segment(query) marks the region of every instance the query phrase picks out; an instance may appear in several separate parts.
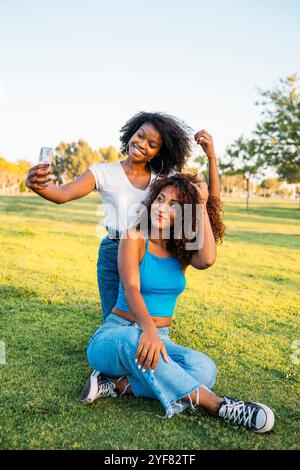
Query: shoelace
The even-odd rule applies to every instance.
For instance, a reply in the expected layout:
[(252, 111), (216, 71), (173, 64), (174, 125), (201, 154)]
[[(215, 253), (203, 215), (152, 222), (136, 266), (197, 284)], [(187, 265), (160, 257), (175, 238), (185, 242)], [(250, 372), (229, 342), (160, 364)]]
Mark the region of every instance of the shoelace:
[(235, 402), (233, 403), (224, 397), (226, 403), (222, 405), (219, 411), (219, 416), (222, 417), (239, 425), (241, 424), (245, 426), (251, 427), (252, 423), (252, 419), (255, 408), (248, 405), (248, 406), (242, 401)]
[(97, 398), (101, 397), (110, 396), (117, 396), (115, 392), (114, 391), (115, 386), (113, 382), (109, 381), (107, 381), (99, 384), (98, 392), (97, 394)]
[(120, 396), (124, 395), (126, 392), (126, 391), (130, 385), (130, 382), (129, 381), (126, 376), (123, 376), (119, 377), (119, 378), (116, 383), (117, 383), (124, 378), (126, 378), (127, 379), (127, 383), (124, 388), (122, 392), (121, 391)]

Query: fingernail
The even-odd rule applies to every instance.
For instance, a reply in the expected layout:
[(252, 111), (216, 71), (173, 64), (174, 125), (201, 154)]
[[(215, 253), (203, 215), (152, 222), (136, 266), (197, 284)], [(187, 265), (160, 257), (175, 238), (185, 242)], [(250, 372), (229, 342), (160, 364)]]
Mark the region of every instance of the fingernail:
[(154, 370), (151, 370), (152, 373), (154, 373)]
[(141, 369), (141, 365), (138, 365), (138, 369)]
[(142, 372), (145, 372), (146, 370), (147, 369), (142, 369)]
[(135, 363), (139, 362), (138, 361), (138, 359), (135, 359)]

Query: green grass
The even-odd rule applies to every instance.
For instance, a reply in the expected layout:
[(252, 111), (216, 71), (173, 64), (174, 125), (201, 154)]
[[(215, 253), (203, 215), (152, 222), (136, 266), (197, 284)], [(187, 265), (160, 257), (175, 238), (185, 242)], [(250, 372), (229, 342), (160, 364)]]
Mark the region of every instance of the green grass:
[(107, 398), (87, 407), (79, 403), (80, 392), (90, 371), (85, 354), (85, 349), (90, 336), (101, 322), (101, 311), (96, 278), (96, 262), (99, 243), (104, 231), (97, 232), (97, 225), (102, 216), (102, 208), (95, 193), (83, 199), (58, 207), (34, 195), (0, 197), (1, 282), (0, 287), (0, 339), (6, 344), (6, 364), (0, 365), (1, 382), (0, 403), (0, 448), (6, 449), (295, 449), (300, 447), (299, 375), (300, 367), (291, 361), (292, 341), (300, 339), (299, 316), (299, 281), (300, 213), (297, 202), (252, 199), (248, 213), (244, 201), (225, 202), (225, 222), (228, 227), (228, 233), (218, 251), (217, 261), (209, 270), (199, 271), (189, 268), (187, 275), (187, 288), (178, 301), (170, 336), (176, 342), (201, 351), (211, 356), (219, 367), (215, 392), (235, 396), (248, 400), (263, 401), (274, 409), (276, 420), (274, 431), (265, 435), (257, 435), (244, 429), (224, 423), (202, 412), (188, 410), (170, 419), (161, 420), (154, 415), (164, 413), (159, 401), (133, 397)]

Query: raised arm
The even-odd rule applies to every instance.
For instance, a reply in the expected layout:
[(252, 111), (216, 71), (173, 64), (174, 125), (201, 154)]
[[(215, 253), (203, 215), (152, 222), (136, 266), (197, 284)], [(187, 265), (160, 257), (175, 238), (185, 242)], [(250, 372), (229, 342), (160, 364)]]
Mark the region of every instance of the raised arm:
[(26, 179), (26, 186), (40, 196), (48, 200), (57, 204), (61, 204), (76, 199), (86, 196), (95, 189), (95, 179), (91, 171), (87, 170), (75, 180), (64, 185), (58, 186), (48, 181), (51, 181), (51, 173), (48, 169), (48, 165), (44, 164), (39, 164), (32, 167), (28, 172)]
[(220, 185), (219, 176), (218, 172), (217, 159), (214, 147), (213, 138), (206, 130), (202, 129), (202, 130), (196, 133), (194, 137), (197, 143), (201, 145), (208, 159), (208, 186), (209, 196), (220, 198)]
[(210, 221), (206, 208), (206, 204), (208, 197), (208, 191), (207, 186), (205, 182), (201, 182), (199, 185), (195, 185), (198, 191), (199, 195), (199, 203), (202, 203), (202, 212), (199, 212), (199, 216), (200, 218), (197, 224), (198, 229), (199, 233), (198, 234), (199, 240), (203, 242), (202, 246), (192, 255), (190, 264), (197, 269), (206, 269), (211, 266), (215, 262), (217, 254), (216, 244)]
[(140, 254), (141, 236), (139, 232), (135, 230), (127, 230), (123, 232), (118, 251), (118, 267), (121, 281), (124, 291), (125, 298), (130, 311), (133, 315), (142, 330), (138, 349), (136, 355), (136, 361), (140, 367), (143, 366), (143, 373), (149, 366), (153, 372), (157, 365), (161, 352), (165, 361), (168, 362), (168, 355), (165, 347), (157, 332), (157, 330), (152, 318), (149, 313), (140, 290), (140, 277), (139, 260)]
[(213, 157), (213, 154), (212, 156), (208, 158), (209, 170), (209, 179), (208, 186), (209, 196), (211, 196), (216, 197), (220, 199), (220, 185), (218, 172), (217, 159), (215, 153)]

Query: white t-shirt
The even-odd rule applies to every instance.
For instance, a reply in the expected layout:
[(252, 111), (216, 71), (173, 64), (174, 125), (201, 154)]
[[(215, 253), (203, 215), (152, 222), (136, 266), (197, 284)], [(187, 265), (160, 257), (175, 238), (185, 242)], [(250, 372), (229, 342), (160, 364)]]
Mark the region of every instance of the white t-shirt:
[[(103, 202), (105, 215), (104, 225), (114, 230), (118, 230), (121, 234), (126, 228), (134, 228), (138, 221), (139, 212), (142, 206), (141, 202), (148, 196), (151, 184), (157, 175), (151, 171), (151, 178), (148, 186), (145, 190), (139, 189), (132, 185), (127, 176), (121, 164), (121, 160), (111, 163), (95, 163), (88, 168), (92, 173), (95, 179), (96, 187)], [(172, 169), (169, 175), (177, 172)]]

